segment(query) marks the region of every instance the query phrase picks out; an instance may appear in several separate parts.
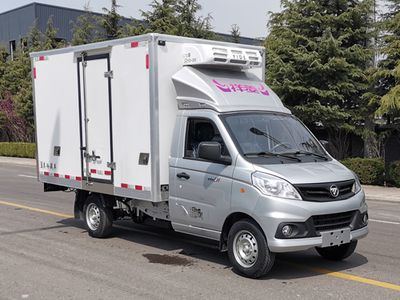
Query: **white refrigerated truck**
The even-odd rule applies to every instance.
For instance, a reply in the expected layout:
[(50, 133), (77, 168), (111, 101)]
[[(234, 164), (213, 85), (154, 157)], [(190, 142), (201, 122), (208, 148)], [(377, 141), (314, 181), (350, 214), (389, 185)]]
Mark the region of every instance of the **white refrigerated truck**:
[(368, 216), (364, 193), (356, 176), (328, 154), (311, 132), (285, 107), (275, 93), (264, 82), (265, 48), (252, 46), (155, 34), (140, 36), (31, 54), (37, 143), (37, 170), (39, 181), (43, 183), (45, 191), (76, 190), (75, 217), (84, 219), (90, 236), (104, 237), (109, 234), (114, 220), (128, 216), (138, 223), (148, 217), (169, 222), (176, 231), (219, 241), (221, 251), (227, 251), (233, 267), (245, 276), (259, 277), (267, 273), (273, 265), (275, 253), (302, 250), (315, 247), (321, 256), (331, 259), (344, 259), (353, 253), (359, 239), (367, 235)]

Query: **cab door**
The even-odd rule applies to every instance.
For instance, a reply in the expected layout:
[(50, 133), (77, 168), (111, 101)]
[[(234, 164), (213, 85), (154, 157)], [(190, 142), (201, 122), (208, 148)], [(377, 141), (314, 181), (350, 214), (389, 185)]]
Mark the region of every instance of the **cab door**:
[(230, 155), (216, 122), (208, 118), (194, 117), (190, 117), (185, 120), (184, 151), (177, 159), (172, 160), (172, 169), (170, 182), (173, 182), (173, 187), (170, 192), (170, 209), (172, 224), (175, 230), (185, 232), (210, 238), (218, 239), (224, 221), (230, 209), (230, 203), (232, 183), (233, 165), (228, 165), (211, 162), (198, 158), (197, 150), (199, 143), (209, 141), (219, 142), (222, 146), (222, 151), (225, 156)]

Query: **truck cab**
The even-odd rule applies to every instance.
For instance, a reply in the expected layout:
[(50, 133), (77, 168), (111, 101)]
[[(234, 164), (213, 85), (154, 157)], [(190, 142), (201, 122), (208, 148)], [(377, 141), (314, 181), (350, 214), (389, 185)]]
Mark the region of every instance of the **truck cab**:
[[(169, 202), (172, 224), (174, 230), (221, 241), (221, 249), (227, 249), (233, 263), (239, 271), (250, 276), (259, 275), (253, 270), (259, 268), (259, 255), (273, 259), (273, 253), (303, 250), (315, 247), (320, 254), (331, 259), (342, 259), (350, 255), (354, 250), (358, 239), (366, 236), (368, 215), (364, 192), (356, 175), (331, 156), (305, 125), (285, 108), (275, 93), (254, 76), (239, 71), (235, 76), (225, 70), (205, 70), (188, 67), (173, 77), (179, 101), (194, 100), (184, 95), (200, 95), (202, 91), (194, 90), (208, 82), (211, 91), (197, 103), (191, 103), (192, 107), (179, 111), (174, 132), (170, 161), (170, 181), (171, 185)], [(258, 241), (252, 225), (260, 230), (259, 235), (265, 237), (268, 250), (263, 249), (263, 243)], [(198, 110), (197, 105), (210, 106)], [(259, 254), (262, 250), (270, 255)], [(194, 78), (189, 83), (186, 78)]]

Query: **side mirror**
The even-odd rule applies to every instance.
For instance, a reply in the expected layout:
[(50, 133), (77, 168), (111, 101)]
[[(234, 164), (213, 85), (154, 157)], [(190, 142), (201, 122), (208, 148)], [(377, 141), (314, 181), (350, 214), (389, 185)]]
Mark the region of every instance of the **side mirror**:
[(230, 165), (232, 162), (231, 158), (227, 156), (222, 156), (221, 152), (221, 144), (218, 142), (214, 142), (210, 141), (212, 142), (201, 142), (198, 147), (198, 157), (202, 159), (214, 162), (223, 164)]

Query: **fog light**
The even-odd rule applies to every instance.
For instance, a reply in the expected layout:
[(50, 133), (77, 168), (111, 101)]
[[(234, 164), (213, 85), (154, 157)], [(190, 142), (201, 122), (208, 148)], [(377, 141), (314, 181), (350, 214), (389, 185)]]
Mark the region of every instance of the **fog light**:
[(292, 235), (293, 231), (293, 229), (291, 225), (286, 225), (282, 227), (282, 232), (283, 236), (288, 237), (290, 237)]
[(366, 214), (368, 213), (364, 214), (362, 221), (364, 225), (367, 225), (368, 223), (368, 214)]

